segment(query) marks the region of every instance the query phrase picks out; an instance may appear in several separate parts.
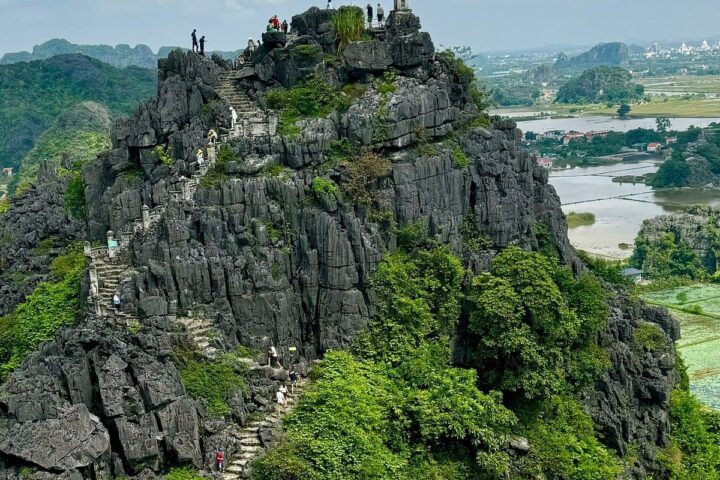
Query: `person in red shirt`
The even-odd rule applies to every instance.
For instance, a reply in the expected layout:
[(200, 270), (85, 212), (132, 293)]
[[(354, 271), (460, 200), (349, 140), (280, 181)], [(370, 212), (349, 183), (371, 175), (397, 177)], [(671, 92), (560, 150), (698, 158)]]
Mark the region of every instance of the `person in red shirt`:
[(280, 23), (279, 19), (276, 14), (272, 19), (273, 25), (273, 29), (274, 27), (275, 31), (280, 31)]
[(216, 457), (217, 468), (219, 472), (223, 472), (224, 470), (224, 451), (221, 447), (217, 452)]

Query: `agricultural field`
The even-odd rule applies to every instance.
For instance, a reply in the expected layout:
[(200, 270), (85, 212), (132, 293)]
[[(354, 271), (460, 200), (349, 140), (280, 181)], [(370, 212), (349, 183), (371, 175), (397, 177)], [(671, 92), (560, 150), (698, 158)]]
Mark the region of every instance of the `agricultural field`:
[(712, 285), (694, 285), (645, 294), (643, 298), (650, 303), (668, 307), (673, 315), (681, 324), (682, 339), (676, 344), (687, 366), (691, 382), (691, 388), (701, 401), (711, 407), (720, 409), (720, 357), (717, 353), (720, 349), (720, 286)]
[(660, 95), (664, 94), (669, 96), (691, 94), (712, 94), (717, 95), (720, 91), (720, 76), (715, 75), (701, 76), (687, 76), (649, 77), (636, 79), (636, 82), (642, 84), (645, 88), (646, 94), (655, 95)]

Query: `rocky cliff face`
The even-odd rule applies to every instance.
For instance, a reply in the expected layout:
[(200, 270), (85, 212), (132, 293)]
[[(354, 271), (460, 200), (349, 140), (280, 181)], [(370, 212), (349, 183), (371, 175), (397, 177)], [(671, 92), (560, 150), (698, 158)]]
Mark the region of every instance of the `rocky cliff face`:
[[(498, 120), (478, 127), (478, 112), (470, 100), (469, 78), (435, 53), (432, 43), (412, 14), (391, 15), (387, 30), (373, 32), (373, 39), (349, 44), (343, 61), (326, 62), (326, 55), (337, 55), (337, 44), (328, 12), (314, 8), (292, 20), (295, 36), (269, 35), (251, 63), (238, 72), (236, 87), (262, 103), (265, 90), (282, 85), (291, 86), (314, 73), (339, 86), (353, 80), (368, 88), (346, 111), (300, 122), (300, 135), (223, 136), (223, 146), (233, 152), (218, 181), (204, 180), (191, 198), (178, 198), (193, 170), (194, 152), (205, 146), (208, 128), (229, 128), (228, 106), (217, 90), (225, 67), (193, 54), (173, 53), (161, 66), (158, 98), (140, 107), (134, 117), (116, 125), (112, 151), (84, 169), (90, 238), (104, 242), (106, 231), (123, 232), (143, 215), (143, 206), (162, 214), (152, 228), (133, 234), (126, 261), (136, 270), (122, 286), (123, 309), (139, 317), (140, 331), (89, 314), (75, 327), (63, 330), (13, 374), (0, 397), (0, 462), (11, 479), (22, 465), (40, 468), (36, 478), (110, 478), (121, 475), (151, 478), (171, 465), (190, 464), (202, 467), (209, 451), (217, 444), (232, 445), (225, 422), (209, 418), (203, 405), (186, 396), (173, 359), (173, 349), (192, 341), (174, 319), (188, 311), (201, 312), (219, 334), (212, 337), (212, 346), (223, 351), (239, 344), (264, 350), (276, 344), (285, 358), (303, 362), (320, 357), (326, 350), (347, 347), (376, 309), (369, 277), (385, 254), (396, 249), (406, 226), (426, 232), (428, 239), (449, 245), (473, 271), (483, 271), (497, 251), (512, 244), (537, 249), (540, 237), (574, 270), (582, 269), (569, 244), (559, 199), (530, 154), (518, 146), (519, 132), (512, 122)], [(633, 328), (641, 318), (661, 324), (672, 337), (675, 329), (662, 314), (617, 306), (604, 339), (613, 350), (613, 370), (587, 399), (610, 444), (622, 452), (629, 441), (661, 445), (667, 430), (666, 401), (674, 382), (671, 359), (628, 354)], [(348, 164), (332, 162), (340, 146), (370, 147), (389, 168), (363, 183), (368, 197), (360, 201), (348, 187), (357, 174)], [(232, 421), (244, 423), (249, 412), (262, 411), (280, 378), (270, 369), (255, 369), (248, 395), (232, 402)], [(393, 91), (381, 93), (373, 79), (388, 69), (396, 74)], [(331, 193), (312, 188), (320, 175), (340, 186)], [(313, 60), (296, 52), (305, 44), (320, 52)], [(177, 159), (164, 163), (155, 149), (161, 145)], [(649, 453), (639, 459), (640, 472), (651, 462)], [(58, 424), (69, 434), (59, 438)]]
[(85, 235), (84, 223), (72, 218), (65, 212), (63, 197), (68, 179), (58, 177), (57, 166), (44, 165), (39, 171), (37, 183), (14, 200), (13, 207), (0, 220), (0, 316), (10, 313), (33, 289), (38, 283), (46, 278), (53, 258), (70, 242), (83, 239)]

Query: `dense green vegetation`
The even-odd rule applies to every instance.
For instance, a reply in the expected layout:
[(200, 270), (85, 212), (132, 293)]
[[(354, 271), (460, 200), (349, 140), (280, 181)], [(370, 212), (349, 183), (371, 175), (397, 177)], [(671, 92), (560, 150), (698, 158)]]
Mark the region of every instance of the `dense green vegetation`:
[(231, 412), (230, 402), (235, 395), (247, 393), (247, 385), (245, 379), (249, 367), (242, 359), (244, 352), (235, 352), (225, 353), (214, 359), (209, 359), (192, 350), (176, 350), (175, 359), (179, 369), (181, 379), (187, 393), (191, 398), (204, 400), (209, 416), (220, 417), (227, 415)]
[(34, 146), (21, 162), (22, 167), (18, 174), (14, 176), (9, 186), (10, 193), (25, 191), (34, 181), (41, 164), (45, 162), (61, 166), (60, 171), (62, 175), (75, 175), (74, 181), (78, 181), (81, 165), (97, 157), (98, 154), (110, 147), (110, 129), (111, 125), (110, 112), (103, 106), (93, 102), (83, 102), (64, 112), (56, 121), (54, 125), (46, 130), (37, 140)]
[(85, 258), (79, 244), (68, 247), (66, 253), (57, 257), (52, 263), (50, 277), (36, 286), (32, 294), (10, 314), (0, 318), (0, 380), (6, 378), (9, 373), (19, 366), (23, 359), (43, 342), (52, 339), (59, 328), (73, 324), (80, 307), (80, 293), (81, 279), (85, 269)]
[[(674, 145), (671, 157), (661, 165), (653, 181), (653, 187), (680, 187), (687, 186), (691, 175), (690, 167), (686, 161), (689, 156), (702, 157), (707, 160), (709, 172), (702, 172), (711, 175), (720, 175), (720, 131), (716, 130), (717, 125), (713, 124), (710, 129), (703, 129), (691, 126), (687, 131), (681, 132), (677, 135), (678, 139)], [(688, 147), (692, 147), (692, 152), (688, 154)], [(697, 141), (702, 137), (702, 141)]]
[(701, 404), (689, 391), (686, 375), (683, 382), (672, 394), (670, 405), (671, 434), (669, 446), (659, 456), (671, 473), (670, 480), (720, 480), (720, 415), (717, 411), (709, 409)]
[(702, 262), (695, 253), (679, 235), (671, 231), (654, 241), (649, 241), (640, 235), (636, 240), (634, 253), (630, 261), (631, 265), (642, 270), (648, 278), (658, 279), (680, 277), (691, 279), (700, 279), (713, 272), (707, 272)]
[(130, 113), (137, 104), (156, 93), (156, 75), (154, 71), (135, 67), (119, 69), (81, 55), (63, 55), (46, 60), (0, 66), (0, 165), (17, 167), (26, 153), (31, 149), (40, 135), (53, 124), (63, 112), (84, 101), (95, 101), (104, 105), (115, 115)]
[(580, 104), (601, 103), (617, 104), (622, 103), (631, 103), (642, 99), (644, 95), (644, 87), (634, 83), (630, 72), (621, 67), (597, 67), (585, 71), (580, 76), (569, 81), (560, 87), (555, 102), (562, 103)]
[(317, 76), (312, 76), (305, 82), (288, 89), (284, 88), (276, 88), (268, 91), (266, 96), (269, 107), (280, 111), (278, 131), (281, 135), (292, 137), (299, 135), (301, 130), (298, 121), (305, 119), (318, 118), (326, 116), (336, 109), (341, 109), (348, 104), (342, 100), (348, 96), (342, 92), (333, 88), (325, 79)]
[[(287, 435), (282, 444), (255, 463), (254, 478), (273, 479), (474, 479), (504, 477), (515, 478), (543, 475), (577, 479), (613, 479), (622, 471), (618, 461), (596, 438), (591, 420), (583, 411), (574, 393), (607, 367), (607, 354), (591, 340), (607, 314), (602, 287), (589, 275), (574, 280), (571, 273), (543, 255), (510, 248), (494, 259), (492, 271), (469, 282), (460, 260), (443, 247), (424, 250), (424, 242), (406, 242), (406, 250), (386, 256), (372, 279), (380, 307), (365, 333), (357, 338), (352, 352), (329, 352), (313, 374), (315, 382), (286, 423)], [(473, 341), (471, 368), (454, 365), (451, 337), (458, 328), (470, 328)], [(520, 459), (509, 456), (506, 449), (510, 434), (519, 432), (531, 440), (531, 451)]]

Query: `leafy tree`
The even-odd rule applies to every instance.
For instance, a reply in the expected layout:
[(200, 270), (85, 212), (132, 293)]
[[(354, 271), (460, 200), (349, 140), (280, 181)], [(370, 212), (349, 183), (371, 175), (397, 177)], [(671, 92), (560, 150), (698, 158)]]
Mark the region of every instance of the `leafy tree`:
[(671, 126), (671, 121), (669, 118), (665, 117), (659, 117), (657, 118), (656, 119), (656, 129), (658, 133), (664, 134), (666, 133), (670, 130)]
[(626, 117), (630, 112), (631, 111), (631, 107), (627, 104), (621, 104), (617, 111), (618, 116), (622, 118)]
[(588, 345), (595, 331), (602, 326), (607, 316), (603, 289), (590, 277), (576, 281), (569, 272), (558, 268), (547, 257), (511, 246), (494, 259), (490, 271), (475, 278), (468, 299), (471, 305), (469, 327), (477, 337), (478, 346), (476, 350), (477, 360), (483, 373), (481, 377), (488, 385), (499, 387), (506, 391), (522, 393), (526, 398), (539, 398), (561, 391), (566, 385), (568, 359), (571, 349)]

